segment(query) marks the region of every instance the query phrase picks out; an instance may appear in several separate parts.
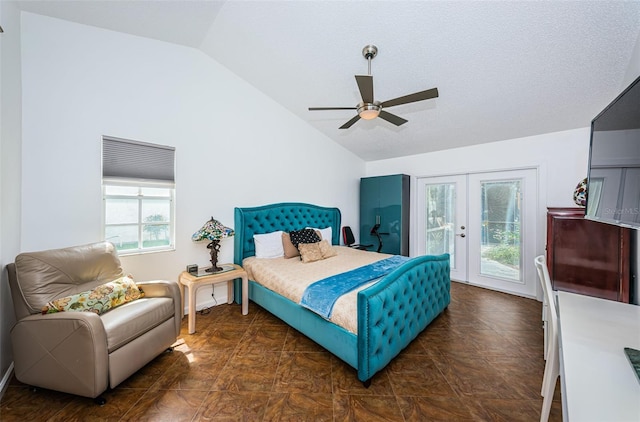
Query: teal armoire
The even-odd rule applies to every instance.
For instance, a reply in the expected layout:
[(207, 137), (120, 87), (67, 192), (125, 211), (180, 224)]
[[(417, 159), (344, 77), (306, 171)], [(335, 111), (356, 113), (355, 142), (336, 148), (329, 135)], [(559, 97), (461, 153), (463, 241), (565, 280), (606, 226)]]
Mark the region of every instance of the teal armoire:
[[(368, 250), (377, 251), (380, 239), (382, 243), (380, 252), (405, 256), (409, 256), (409, 217), (410, 179), (408, 175), (399, 174), (393, 175), (361, 178), (360, 187), (360, 243), (375, 245)], [(370, 231), (379, 223), (378, 232), (379, 238)]]

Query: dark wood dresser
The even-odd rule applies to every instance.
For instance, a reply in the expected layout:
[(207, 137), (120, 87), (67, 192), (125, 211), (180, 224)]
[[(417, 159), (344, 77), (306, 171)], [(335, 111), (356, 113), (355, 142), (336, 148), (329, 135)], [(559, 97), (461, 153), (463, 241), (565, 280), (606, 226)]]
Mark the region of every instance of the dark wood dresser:
[(630, 229), (584, 219), (584, 208), (548, 208), (547, 219), (547, 249), (546, 254), (549, 271), (554, 290), (561, 290), (628, 303), (630, 298), (630, 248), (631, 236)]

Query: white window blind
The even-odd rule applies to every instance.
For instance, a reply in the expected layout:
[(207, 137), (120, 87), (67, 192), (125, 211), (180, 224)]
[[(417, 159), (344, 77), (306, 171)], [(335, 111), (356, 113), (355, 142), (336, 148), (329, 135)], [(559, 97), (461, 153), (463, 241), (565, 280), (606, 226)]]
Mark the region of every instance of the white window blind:
[(103, 136), (103, 179), (137, 179), (175, 183), (175, 148), (173, 147)]

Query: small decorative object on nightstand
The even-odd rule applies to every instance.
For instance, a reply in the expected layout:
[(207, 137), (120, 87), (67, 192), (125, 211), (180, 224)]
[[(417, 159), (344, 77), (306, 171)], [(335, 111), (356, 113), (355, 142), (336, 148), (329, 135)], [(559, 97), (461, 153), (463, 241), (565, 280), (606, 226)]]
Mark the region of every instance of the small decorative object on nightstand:
[(246, 272), (241, 266), (234, 264), (225, 264), (221, 267), (225, 270), (214, 273), (208, 273), (207, 275), (199, 274), (192, 274), (186, 271), (181, 273), (178, 280), (181, 287), (182, 307), (184, 312), (185, 287), (189, 289), (189, 293), (188, 330), (190, 335), (195, 332), (196, 296), (197, 289), (204, 285), (214, 285), (218, 283), (227, 282), (227, 304), (233, 303), (233, 280), (240, 278), (242, 281), (242, 315), (248, 315), (248, 277)]
[(222, 271), (224, 268), (217, 266), (218, 254), (220, 247), (220, 240), (234, 235), (234, 230), (225, 226), (217, 220), (211, 217), (211, 219), (205, 223), (205, 225), (192, 235), (192, 241), (200, 241), (206, 239), (211, 241), (206, 247), (211, 250), (211, 257), (210, 261), (212, 266), (204, 271), (214, 273)]

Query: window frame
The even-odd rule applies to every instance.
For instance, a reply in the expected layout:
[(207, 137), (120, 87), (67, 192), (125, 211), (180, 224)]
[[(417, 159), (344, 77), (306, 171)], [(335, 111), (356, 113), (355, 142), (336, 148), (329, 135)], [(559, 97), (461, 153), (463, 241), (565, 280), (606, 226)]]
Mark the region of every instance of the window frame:
[[(151, 181), (145, 180), (117, 178), (103, 178), (102, 183), (102, 196), (103, 200), (102, 213), (102, 234), (106, 241), (110, 241), (115, 244), (119, 255), (122, 256), (135, 255), (160, 252), (175, 251), (175, 184), (171, 182)], [(169, 200), (169, 245), (148, 247), (144, 247), (144, 226), (150, 224), (144, 222), (142, 215), (143, 209), (142, 205), (145, 200)], [(138, 201), (137, 223), (129, 223), (107, 224), (106, 219), (106, 213), (107, 203), (109, 199), (134, 199)], [(118, 243), (106, 237), (106, 231), (108, 227), (124, 226), (125, 225), (129, 226), (133, 225), (137, 225), (137, 235), (138, 247), (134, 249), (118, 249)], [(111, 186), (129, 187), (138, 188), (138, 195), (111, 194), (107, 194), (107, 188)], [(169, 196), (144, 195), (143, 188), (160, 188), (169, 190)]]

